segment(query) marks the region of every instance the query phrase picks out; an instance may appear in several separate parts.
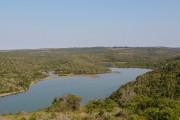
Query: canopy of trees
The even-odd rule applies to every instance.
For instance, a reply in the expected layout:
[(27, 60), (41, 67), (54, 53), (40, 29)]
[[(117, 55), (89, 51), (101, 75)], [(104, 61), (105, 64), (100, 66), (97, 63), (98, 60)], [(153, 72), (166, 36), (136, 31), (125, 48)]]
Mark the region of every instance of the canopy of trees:
[(137, 77), (136, 81), (134, 81), (124, 85), (111, 95), (110, 98), (118, 103), (120, 107), (127, 109), (133, 113), (141, 116), (145, 116), (147, 120), (172, 120), (179, 119), (180, 115), (180, 57), (176, 57), (176, 58), (168, 60), (167, 61), (157, 65), (159, 67), (153, 71), (147, 73), (141, 76)]

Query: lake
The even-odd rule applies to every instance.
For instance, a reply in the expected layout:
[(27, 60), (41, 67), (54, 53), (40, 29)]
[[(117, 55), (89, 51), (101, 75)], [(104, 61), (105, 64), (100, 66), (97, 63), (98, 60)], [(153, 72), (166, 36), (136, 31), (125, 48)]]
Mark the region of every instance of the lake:
[(31, 86), (29, 90), (23, 93), (21, 93), (14, 95), (4, 97), (0, 97), (0, 114), (7, 113), (15, 113), (24, 111), (27, 112), (37, 111), (38, 110), (49, 106), (55, 97), (63, 96), (64, 94), (69, 93), (77, 95), (82, 97), (82, 104), (86, 104), (89, 100), (94, 99), (104, 98), (109, 96), (122, 85), (130, 81), (135, 80), (136, 77), (149, 71), (151, 71), (149, 69), (133, 68), (113, 68), (111, 73), (102, 74), (94, 75), (84, 75), (66, 76), (58, 77), (54, 75), (50, 75), (51, 79), (47, 80), (41, 81)]

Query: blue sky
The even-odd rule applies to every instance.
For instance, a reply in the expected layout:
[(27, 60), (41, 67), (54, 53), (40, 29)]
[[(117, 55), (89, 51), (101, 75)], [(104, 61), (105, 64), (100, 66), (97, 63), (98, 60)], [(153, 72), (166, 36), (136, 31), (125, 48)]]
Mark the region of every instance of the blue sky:
[(0, 49), (11, 49), (34, 48), (51, 48), (74, 47), (108, 46), (157, 46), (180, 47), (180, 0), (0, 0)]

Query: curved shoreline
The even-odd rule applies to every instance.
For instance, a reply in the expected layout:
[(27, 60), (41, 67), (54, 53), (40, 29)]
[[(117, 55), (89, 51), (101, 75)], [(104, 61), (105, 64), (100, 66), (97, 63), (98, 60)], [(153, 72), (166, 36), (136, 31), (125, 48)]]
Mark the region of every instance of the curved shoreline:
[[(0, 97), (6, 97), (6, 96), (14, 95), (25, 92), (29, 90), (29, 88), (33, 85), (36, 84), (37, 82), (44, 81), (44, 80), (50, 80), (51, 76), (49, 76), (45, 78), (40, 80), (32, 81), (31, 84), (29, 85), (29, 88), (22, 90), (14, 92), (2, 93), (2, 94), (0, 94)], [(61, 75), (62, 77), (67, 77), (67, 76), (76, 76), (76, 75), (92, 75), (92, 74), (73, 74), (72, 72), (71, 74), (63, 74), (63, 75)], [(110, 72), (106, 72), (101, 74), (110, 73)], [(97, 75), (98, 73), (97, 74), (93, 74), (93, 75)], [(56, 74), (54, 75), (61, 76)], [(111, 71), (112, 72), (112, 71)]]
[[(0, 97), (4, 97), (12, 95), (14, 95), (28, 91), (30, 87), (38, 82), (46, 80), (50, 80), (51, 76), (47, 76), (49, 77), (46, 77), (43, 79), (32, 81), (30, 85), (29, 84), (29, 88), (22, 90), (14, 92), (4, 93), (0, 94)], [(112, 70), (114, 68), (111, 68), (110, 71), (102, 73), (90, 74), (75, 74), (73, 73), (60, 75), (56, 74), (53, 75), (55, 75), (63, 77), (73, 76), (82, 75), (95, 75), (108, 73), (117, 72)], [(130, 67), (124, 67), (127, 68), (132, 68)], [(134, 68), (138, 68), (136, 67), (131, 67)], [(143, 67), (142, 69), (144, 69)]]
[(38, 80), (31, 82), (31, 85), (30, 83), (29, 88), (22, 90), (14, 92), (4, 93), (0, 94), (0, 97), (4, 97), (12, 95), (14, 95), (28, 91), (30, 87), (38, 82), (45, 80), (48, 80), (50, 78), (48, 77), (45, 78), (40, 80)]
[[(25, 97), (27, 97), (26, 94), (29, 94), (29, 92), (26, 91), (30, 90), (30, 91), (34, 91), (34, 93), (36, 93), (36, 91), (32, 90), (32, 88), (35, 88), (34, 86), (37, 86), (33, 84), (39, 84), (39, 82), (41, 83), (42, 82), (44, 84), (44, 82), (43, 81), (44, 81), (44, 79), (41, 79), (41, 80), (36, 80), (36, 82), (34, 82), (31, 85), (33, 85), (33, 86), (29, 87), (29, 89), (25, 89), (25, 91), (21, 91), (25, 93), (20, 93), (20, 91), (19, 91), (20, 94), (18, 94), (13, 92), (13, 93), (11, 93), (11, 94), (17, 94), (17, 95), (11, 95), (11, 96), (5, 97), (3, 98), (3, 97), (1, 98), (2, 99), (2, 101), (5, 101), (4, 103), (2, 103), (2, 107), (1, 110), (2, 110), (2, 113), (1, 114), (11, 113), (14, 114), (20, 111), (21, 112), (21, 111), (24, 111), (24, 108), (22, 108), (22, 110), (16, 111), (16, 108), (15, 107), (18, 107), (16, 106), (16, 102), (13, 101), (9, 99), (11, 99), (11, 97), (13, 98), (14, 97), (16, 98), (16, 97), (20, 97), (20, 98), (25, 95)], [(7, 111), (9, 111), (8, 108), (5, 107), (10, 105), (11, 106), (12, 103), (13, 105), (15, 104), (15, 107), (12, 107), (13, 109), (12, 109), (12, 112), (6, 112), (6, 109), (7, 109)], [(113, 90), (110, 94), (106, 96), (105, 94), (104, 98), (109, 97), (117, 89)], [(51, 80), (51, 77), (48, 78), (46, 78), (47, 80), (45, 80), (45, 81), (49, 81), (49, 82), (47, 82), (47, 83), (45, 82), (47, 84), (50, 82), (51, 83), (50, 79)], [(116, 73), (122, 73), (123, 74), (124, 72), (116, 72), (111, 75), (110, 76), (114, 76)], [(47, 91), (45, 92), (43, 91), (44, 93), (42, 94), (42, 93), (39, 93), (39, 95), (41, 94), (42, 96), (43, 94), (47, 95)], [(41, 109), (41, 108), (45, 108), (44, 105), (43, 106), (40, 105), (40, 107), (39, 107)], [(141, 72), (137, 72), (137, 75), (138, 75), (138, 73), (140, 73), (140, 74), (144, 74), (144, 72), (142, 73)], [(54, 98), (58, 96), (62, 96), (64, 93), (62, 95), (55, 95), (55, 97)], [(114, 79), (117, 79), (117, 81), (119, 81), (118, 77), (117, 78), (116, 77)], [(128, 80), (135, 80), (133, 78)], [(31, 110), (29, 112), (32, 112), (36, 110), (33, 110), (31, 111)], [(90, 81), (92, 79), (88, 77)], [(56, 80), (59, 83), (58, 81), (58, 78)], [(129, 72), (125, 69), (125, 71)], [(66, 80), (66, 78), (64, 78), (64, 80)], [(74, 94), (78, 94), (75, 92)], [(50, 104), (48, 103), (47, 106)], [(107, 77), (109, 76), (109, 73)], [(71, 80), (74, 80), (70, 78)], [(83, 80), (83, 79), (80, 79), (80, 80)], [(125, 83), (128, 81), (125, 81)], [(121, 82), (120, 82), (120, 85), (121, 85)], [(43, 88), (44, 86), (41, 86)], [(6, 102), (6, 99), (8, 102)], [(118, 88), (119, 86), (117, 87), (118, 90)], [(130, 69), (130, 71), (132, 70)], [(123, 79), (125, 79), (122, 77)], [(106, 79), (107, 81), (108, 79)], [(61, 81), (60, 79), (59, 81)], [(63, 86), (61, 86), (62, 88)], [(30, 98), (31, 95), (29, 97)], [(17, 104), (19, 104), (18, 102)], [(20, 103), (20, 105), (22, 104)], [(30, 106), (32, 105), (30, 104)], [(24, 105), (22, 105), (23, 107)], [(19, 107), (21, 109), (21, 107)], [(5, 111), (4, 113), (3, 111)], [(145, 73), (146, 73), (146, 70)], [(63, 76), (66, 77), (66, 76)], [(137, 77), (137, 76), (134, 76)], [(43, 81), (40, 81), (43, 80)], [(10, 94), (7, 94), (10, 95)], [(17, 99), (14, 99), (17, 100)], [(57, 78), (55, 77), (55, 78)], [(104, 78), (102, 77), (104, 79)], [(110, 77), (110, 78), (112, 78)], [(55, 91), (55, 92), (57, 92)], [(27, 105), (27, 106), (29, 106)], [(31, 109), (31, 107), (30, 108)], [(144, 71), (144, 70), (143, 70)], [(134, 72), (133, 72), (134, 73)], [(119, 76), (119, 75), (118, 75)], [(53, 77), (53, 76), (52, 76)], [(84, 77), (83, 77), (84, 78)], [(85, 77), (86, 78), (86, 77)], [(120, 77), (121, 78), (121, 77)], [(131, 77), (130, 77), (131, 78)], [(63, 78), (62, 79), (63, 79)], [(65, 81), (66, 82), (66, 81)], [(38, 82), (38, 83), (37, 82)], [(60, 82), (61, 83), (61, 82)], [(94, 82), (93, 82), (94, 83)], [(103, 82), (104, 83), (104, 82)], [(123, 83), (124, 84), (124, 83)], [(61, 84), (62, 85), (62, 84)], [(58, 87), (58, 86), (57, 86)], [(45, 88), (46, 88), (46, 87)], [(33, 98), (34, 99), (34, 98)], [(19, 100), (19, 99), (18, 99)], [(29, 99), (28, 99), (29, 100)], [(7, 104), (7, 105), (6, 105)], [(38, 104), (37, 105), (38, 105)], [(4, 107), (4, 108), (3, 108)], [(28, 107), (27, 107), (28, 108)], [(33, 108), (34, 109), (34, 108)], [(15, 112), (14, 111), (15, 111)], [(28, 112), (28, 111), (27, 112)]]
[[(24, 90), (14, 92), (4, 93), (0, 94), (0, 97), (4, 97), (12, 95), (14, 95), (25, 92), (28, 90), (29, 90), (29, 89), (32, 85), (36, 84), (36, 83), (41, 81), (50, 79), (51, 76), (49, 76), (45, 78), (40, 80), (32, 81), (32, 82), (29, 87), (29, 88), (28, 88)], [(65, 77), (70, 76), (83, 75), (93, 75), (102, 74), (114, 72), (111, 67), (110, 71), (102, 73), (90, 74), (73, 74), (75, 73), (65, 74), (61, 75), (55, 74), (54, 75)], [(126, 68), (128, 68), (127, 66)]]

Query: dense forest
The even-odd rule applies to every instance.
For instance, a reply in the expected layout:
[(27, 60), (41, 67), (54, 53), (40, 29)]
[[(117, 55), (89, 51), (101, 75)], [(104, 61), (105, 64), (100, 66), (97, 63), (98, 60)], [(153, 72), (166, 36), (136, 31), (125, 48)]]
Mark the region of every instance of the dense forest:
[(24, 90), (28, 89), (31, 83), (45, 78), (48, 76), (48, 71), (53, 71), (57, 74), (61, 75), (74, 74), (93, 74), (109, 72), (111, 67), (146, 67), (151, 68), (156, 66), (156, 64), (165, 59), (174, 57), (180, 54), (180, 48), (130, 48), (126, 47), (122, 48), (110, 48), (96, 47), (94, 48), (75, 48), (53, 49), (26, 50), (0, 51), (0, 94), (4, 93), (15, 92)]
[[(96, 50), (92, 49), (86, 49), (80, 52), (73, 50), (66, 50), (69, 54), (69, 56), (78, 55), (75, 57), (89, 56), (91, 55), (101, 59), (92, 59), (92, 64), (105, 68), (117, 66), (116, 67), (130, 67), (144, 67), (153, 68), (153, 71), (148, 72), (143, 75), (137, 77), (137, 79), (126, 84), (122, 86), (109, 97), (105, 99), (94, 100), (90, 101), (87, 105), (80, 105), (81, 98), (77, 96), (69, 94), (63, 96), (59, 98), (55, 98), (51, 106), (38, 112), (28, 113), (21, 113), (14, 115), (5, 115), (3, 119), (14, 120), (178, 120), (180, 117), (180, 57), (174, 57), (179, 55), (179, 49), (159, 48), (96, 48)], [(130, 54), (121, 54), (126, 51)], [(46, 70), (52, 70), (55, 68), (51, 67), (51, 69), (49, 68)], [(30, 52), (34, 55), (37, 51), (34, 53)], [(71, 71), (72, 73), (77, 73)], [(134, 52), (135, 54), (131, 54)], [(143, 62), (140, 64), (138, 63)]]

